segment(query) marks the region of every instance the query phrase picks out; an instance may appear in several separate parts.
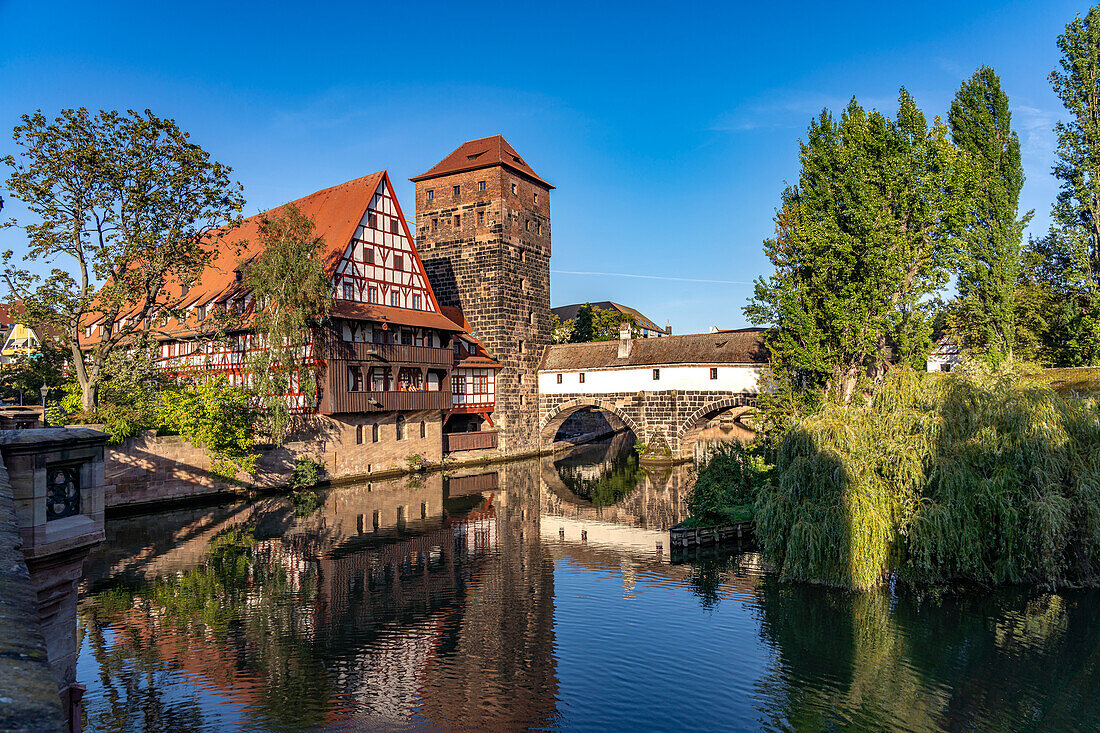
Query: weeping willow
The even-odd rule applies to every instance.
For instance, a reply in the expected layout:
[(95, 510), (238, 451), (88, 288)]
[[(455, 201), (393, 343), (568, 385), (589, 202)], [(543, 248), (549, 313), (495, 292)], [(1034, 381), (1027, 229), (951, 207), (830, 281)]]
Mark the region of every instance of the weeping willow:
[(1026, 383), (1010, 372), (992, 372), (976, 366), (941, 375), (921, 375), (907, 369), (894, 370), (869, 405), (831, 406), (805, 420), (784, 438), (778, 450), (776, 479), (762, 490), (756, 505), (757, 533), (765, 552), (784, 577), (864, 590), (893, 577), (916, 583), (967, 581), (986, 583), (1041, 583), (1057, 586), (1095, 584), (1100, 580), (1100, 406), (1095, 398), (1062, 397), (1047, 386)]

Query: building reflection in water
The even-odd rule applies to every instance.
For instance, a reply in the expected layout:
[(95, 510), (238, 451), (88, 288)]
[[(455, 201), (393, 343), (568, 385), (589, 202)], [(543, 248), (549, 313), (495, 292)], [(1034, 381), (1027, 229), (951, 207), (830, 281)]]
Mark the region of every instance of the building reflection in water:
[[(688, 720), (705, 728), (728, 727), (733, 720), (764, 728), (1020, 728), (1087, 729), (1100, 715), (1100, 598), (1095, 590), (1058, 594), (1022, 590), (924, 595), (901, 591), (857, 594), (776, 582), (752, 547), (675, 564), (656, 546), (683, 515), (688, 469), (636, 470), (621, 458), (632, 446), (621, 440), (573, 454), (507, 464), (491, 472), (444, 479), (440, 474), (326, 491), (313, 503), (280, 498), (112, 520), (104, 549), (90, 559), (82, 617), (81, 680), (88, 680), (87, 721), (90, 730), (258, 730), (416, 728), (674, 727)], [(604, 487), (575, 483), (598, 480), (624, 466), (635, 483), (610, 502), (594, 502)], [(674, 693), (652, 702), (655, 668), (663, 680), (678, 680)]]

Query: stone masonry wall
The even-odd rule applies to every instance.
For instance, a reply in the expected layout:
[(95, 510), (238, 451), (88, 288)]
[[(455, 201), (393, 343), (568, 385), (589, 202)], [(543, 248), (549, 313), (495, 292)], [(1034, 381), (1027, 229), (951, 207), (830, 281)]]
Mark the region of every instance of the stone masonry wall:
[[(538, 394), (536, 372), (544, 348), (549, 342), (550, 292), (549, 260), (551, 255), (549, 189), (498, 166), (421, 181), (416, 184), (417, 247), (440, 305), (459, 306), (480, 342), (504, 367), (496, 376), (496, 408), (492, 418), (499, 428), (499, 448), (502, 453), (518, 453), (539, 447), (537, 409)], [(458, 197), (452, 194), (455, 185), (461, 187)], [(479, 182), (485, 181), (486, 191), (479, 191)], [(453, 225), (456, 213), (460, 217), (458, 226)], [(434, 192), (431, 201), (427, 196), (428, 189)]]
[[(355, 415), (338, 417), (320, 416), (312, 418), (281, 447), (260, 451), (255, 474), (237, 476), (247, 484), (263, 488), (288, 484), (298, 456), (307, 455), (324, 463), (327, 478), (341, 478), (405, 468), (407, 457), (418, 453), (426, 462), (441, 461), (442, 417), (438, 411), (405, 413), (404, 439), (397, 440), (397, 414)], [(179, 436), (157, 436), (150, 431), (125, 441), (121, 445), (108, 449), (106, 506), (115, 507), (218, 494), (239, 488), (228, 484), (210, 472), (210, 459), (206, 450), (192, 445)], [(378, 442), (373, 441), (373, 427), (376, 423), (379, 428)], [(362, 426), (361, 444), (359, 438), (358, 426)]]
[(650, 452), (658, 455), (667, 447), (672, 456), (681, 457), (682, 441), (685, 434), (703, 418), (728, 407), (755, 404), (756, 395), (723, 391), (668, 390), (662, 391), (590, 395), (582, 393), (540, 395), (539, 412), (542, 440), (549, 445), (562, 425), (576, 412), (595, 406), (616, 415), (634, 433), (637, 440), (650, 446)]

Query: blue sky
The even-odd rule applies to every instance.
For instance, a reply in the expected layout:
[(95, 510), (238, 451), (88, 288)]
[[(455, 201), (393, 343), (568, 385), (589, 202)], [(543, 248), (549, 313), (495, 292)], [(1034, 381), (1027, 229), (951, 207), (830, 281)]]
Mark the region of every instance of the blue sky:
[[(810, 119), (824, 107), (839, 109), (850, 99), (893, 113), (898, 87), (906, 86), (929, 117), (945, 114), (956, 88), (980, 63), (994, 66), (1010, 96), (1028, 178), (1021, 205), (1037, 210), (1031, 231), (1045, 231), (1056, 186), (1050, 175), (1054, 124), (1063, 111), (1045, 79), (1058, 61), (1055, 39), (1070, 19), (1089, 5), (1069, 2), (783, 3), (661, 4), (637, 3), (267, 3), (238, 8), (236, 3), (82, 3), (0, 0), (0, 129), (11, 130), (20, 114), (40, 108), (50, 116), (65, 107), (149, 109), (175, 120), (243, 182), (250, 214), (382, 168), (389, 169), (408, 217), (414, 215), (411, 177), (426, 170), (464, 140), (500, 133), (552, 184), (552, 304), (610, 299), (627, 304), (681, 333), (747, 325), (741, 311), (756, 277), (770, 270), (761, 250), (784, 184), (797, 180), (797, 145)], [(11, 229), (0, 232), (0, 249), (21, 250), (22, 237)], [(9, 133), (2, 133), (0, 155), (13, 152)], [(570, 274), (580, 272), (642, 275), (676, 279)], [(8, 199), (4, 214), (19, 214), (19, 204)]]

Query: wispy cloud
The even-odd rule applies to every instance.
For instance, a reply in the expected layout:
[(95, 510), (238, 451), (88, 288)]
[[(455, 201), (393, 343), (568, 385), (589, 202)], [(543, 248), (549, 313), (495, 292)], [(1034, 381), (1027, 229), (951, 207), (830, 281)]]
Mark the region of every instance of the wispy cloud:
[(1015, 126), (1021, 136), (1021, 152), (1023, 157), (1047, 165), (1053, 161), (1053, 156), (1056, 140), (1053, 130), (1055, 119), (1053, 114), (1044, 110), (1021, 103), (1013, 108)]
[(552, 270), (551, 274), (562, 275), (595, 276), (610, 277), (620, 277), (644, 279), (685, 282), (739, 285), (752, 285), (753, 283), (745, 281), (691, 278), (625, 273), (583, 271)]

